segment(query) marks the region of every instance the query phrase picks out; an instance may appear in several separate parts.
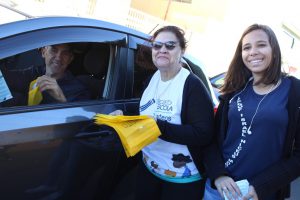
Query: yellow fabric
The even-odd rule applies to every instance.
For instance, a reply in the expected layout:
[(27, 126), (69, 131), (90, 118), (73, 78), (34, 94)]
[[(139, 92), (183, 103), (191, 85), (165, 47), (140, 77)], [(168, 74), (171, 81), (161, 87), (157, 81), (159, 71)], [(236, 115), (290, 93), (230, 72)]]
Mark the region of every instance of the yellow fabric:
[(159, 129), (154, 119), (148, 116), (143, 115), (139, 116), (124, 116), (122, 115), (116, 116), (100, 114), (98, 114), (94, 117), (95, 123), (99, 125), (104, 124), (102, 125), (107, 125), (115, 129), (119, 136), (126, 153), (127, 157), (133, 156), (137, 153), (144, 147), (155, 141), (161, 134)]
[(38, 80), (33, 80), (30, 84), (29, 88), (28, 97), (28, 104), (29, 106), (41, 104), (39, 103), (42, 101), (43, 97), (40, 91), (39, 92), (39, 87), (36, 86), (36, 81)]

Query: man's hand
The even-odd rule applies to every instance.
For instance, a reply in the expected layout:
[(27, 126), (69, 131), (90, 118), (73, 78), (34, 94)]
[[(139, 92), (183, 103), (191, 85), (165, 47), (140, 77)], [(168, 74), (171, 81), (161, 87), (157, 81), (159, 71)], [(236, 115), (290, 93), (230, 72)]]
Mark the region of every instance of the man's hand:
[(59, 102), (65, 102), (67, 101), (66, 98), (61, 89), (57, 83), (56, 79), (50, 77), (45, 75), (43, 75), (37, 79), (37, 85), (39, 88), (40, 92), (42, 92), (47, 91), (49, 94), (50, 95)]
[(215, 185), (220, 195), (224, 198), (223, 191), (227, 198), (227, 199), (232, 200), (239, 199), (239, 197), (243, 197), (242, 196), (241, 192), (239, 188), (235, 182), (231, 177), (225, 176), (219, 176), (214, 182)]

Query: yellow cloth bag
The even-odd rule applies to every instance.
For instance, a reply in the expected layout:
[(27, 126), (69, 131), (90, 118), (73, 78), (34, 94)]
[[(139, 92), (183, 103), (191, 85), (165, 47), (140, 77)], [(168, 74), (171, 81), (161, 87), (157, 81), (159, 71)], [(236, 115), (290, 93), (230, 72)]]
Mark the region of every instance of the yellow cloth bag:
[(38, 80), (33, 80), (30, 84), (29, 88), (28, 97), (28, 106), (36, 105), (40, 104), (43, 98), (42, 94), (39, 90), (39, 87), (36, 86), (36, 81)]
[(144, 147), (155, 141), (161, 133), (154, 119), (150, 117), (145, 115), (135, 116), (125, 116), (121, 115), (117, 116), (98, 114), (94, 117), (95, 123), (99, 125), (104, 124), (102, 125), (107, 125), (115, 129), (119, 136), (127, 157), (133, 156), (137, 153)]

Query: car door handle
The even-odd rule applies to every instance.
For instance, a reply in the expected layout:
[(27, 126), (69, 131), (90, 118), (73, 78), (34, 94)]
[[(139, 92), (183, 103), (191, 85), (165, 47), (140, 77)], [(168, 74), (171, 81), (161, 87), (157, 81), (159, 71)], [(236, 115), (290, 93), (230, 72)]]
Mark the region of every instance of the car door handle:
[(8, 149), (3, 146), (0, 146), (0, 161), (3, 160), (10, 160), (11, 158), (7, 151)]
[(115, 133), (114, 132), (113, 130), (98, 130), (100, 131), (86, 132), (87, 131), (83, 132), (79, 132), (79, 133), (75, 135), (75, 138), (79, 139), (83, 139), (97, 137), (104, 137), (108, 136)]
[(116, 132), (113, 128), (104, 125), (98, 126), (100, 125), (91, 125), (81, 129), (83, 130), (74, 136), (74, 137), (83, 144), (84, 144), (88, 147), (96, 149), (103, 152), (123, 152), (123, 150), (122, 145), (117, 133)]

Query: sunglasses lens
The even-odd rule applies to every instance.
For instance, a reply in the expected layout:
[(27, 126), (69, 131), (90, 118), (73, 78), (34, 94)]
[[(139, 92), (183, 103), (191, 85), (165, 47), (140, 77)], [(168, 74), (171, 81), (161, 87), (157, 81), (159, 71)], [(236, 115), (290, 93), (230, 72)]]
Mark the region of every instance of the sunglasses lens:
[(159, 42), (153, 42), (152, 45), (153, 49), (158, 50), (160, 50), (163, 46), (164, 44), (167, 50), (173, 50), (176, 46), (176, 42), (172, 41), (170, 41), (165, 43)]
[(163, 44), (163, 43), (158, 42), (154, 42), (153, 41), (152, 46), (155, 50), (158, 50), (162, 48)]
[(176, 43), (174, 42), (169, 42), (165, 43), (165, 46), (167, 50), (172, 50), (176, 47)]

